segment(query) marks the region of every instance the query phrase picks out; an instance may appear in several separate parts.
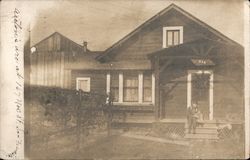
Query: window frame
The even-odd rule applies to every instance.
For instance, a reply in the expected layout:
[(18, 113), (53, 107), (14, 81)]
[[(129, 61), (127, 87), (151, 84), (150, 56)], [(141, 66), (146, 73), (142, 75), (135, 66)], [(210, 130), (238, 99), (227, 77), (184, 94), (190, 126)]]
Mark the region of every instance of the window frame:
[(179, 33), (179, 44), (182, 44), (183, 42), (183, 26), (166, 26), (168, 27), (163, 27), (163, 48), (168, 48), (169, 46), (167, 44), (167, 40), (168, 42), (167, 37), (167, 32), (170, 31), (177, 31), (178, 29)]
[[(117, 76), (117, 79), (116, 80), (118, 81), (117, 83), (118, 83), (118, 85), (114, 87), (114, 86), (112, 86), (112, 84), (113, 83), (112, 80), (114, 80), (112, 75), (112, 77), (109, 75), (109, 92), (111, 92), (112, 91), (112, 88), (115, 88), (118, 89), (118, 98), (117, 101), (114, 100), (113, 102), (119, 102), (119, 74), (116, 75)], [(113, 96), (115, 96), (113, 95)], [(107, 89), (108, 89), (108, 88)], [(107, 90), (108, 91), (108, 90)], [(108, 93), (108, 92), (107, 92)], [(114, 93), (113, 93), (114, 94)], [(114, 97), (113, 98), (114, 98)]]
[(91, 78), (89, 77), (77, 77), (76, 80), (76, 90), (79, 90), (79, 81), (83, 80), (86, 81), (87, 81), (87, 85), (88, 91), (84, 91), (86, 92), (90, 92), (91, 90), (91, 85), (90, 87), (91, 83)]
[[(151, 73), (151, 76), (150, 75), (150, 74), (142, 74), (142, 87), (141, 85), (142, 89), (142, 100), (141, 101), (145, 103), (152, 102), (153, 100), (153, 91), (152, 93), (153, 87), (153, 77)], [(151, 100), (149, 101), (145, 100), (144, 93), (145, 93), (145, 89), (150, 89), (151, 91)], [(150, 86), (145, 86), (145, 82), (144, 84), (145, 80), (145, 76), (146, 77), (152, 77), (150, 78), (151, 84)]]
[[(125, 73), (121, 72), (117, 75), (119, 75), (119, 89), (118, 94), (119, 92), (118, 98), (119, 96), (118, 102), (113, 102), (114, 104), (121, 105), (154, 105), (155, 103), (155, 77), (153, 73), (151, 75), (151, 83), (152, 81), (151, 88), (151, 101), (144, 101), (143, 98), (143, 89), (144, 91), (143, 82), (144, 75), (141, 71), (141, 73), (138, 73), (138, 101), (134, 102), (132, 102), (124, 101), (123, 90), (124, 92), (123, 84), (124, 86), (124, 74), (127, 74)], [(108, 94), (111, 90), (111, 78), (112, 74), (108, 73), (107, 74), (107, 79), (106, 90)]]

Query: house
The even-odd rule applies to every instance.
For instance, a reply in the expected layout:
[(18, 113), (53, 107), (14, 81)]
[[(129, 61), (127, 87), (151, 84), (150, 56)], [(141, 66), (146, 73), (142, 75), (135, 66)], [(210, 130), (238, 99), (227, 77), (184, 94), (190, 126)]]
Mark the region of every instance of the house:
[[(91, 51), (83, 52), (85, 46), (80, 46), (68, 40), (67, 44), (72, 45), (72, 49), (61, 52), (61, 58), (55, 58), (56, 65), (62, 64), (57, 71), (44, 71), (49, 77), (54, 74), (48, 72), (58, 73), (57, 81), (51, 84), (74, 89), (82, 89), (85, 91), (89, 91), (105, 93), (111, 93), (114, 97), (114, 112), (124, 114), (123, 122), (147, 123), (151, 123), (156, 121), (180, 123), (185, 124), (187, 107), (194, 103), (198, 103), (200, 109), (206, 122), (216, 125), (220, 123), (226, 123), (239, 124), (243, 123), (244, 101), (244, 50), (243, 46), (232, 40), (210, 26), (174, 4), (172, 4), (148, 20), (133, 31), (117, 42), (103, 52), (91, 53)], [(63, 49), (67, 48), (62, 40), (59, 48)], [(39, 47), (43, 44), (37, 44), (37, 56), (40, 56)], [(51, 85), (50, 80), (46, 80), (44, 85)], [(54, 37), (63, 37), (57, 33)], [(38, 66), (37, 71), (33, 71), (41, 74)], [(53, 61), (50, 57), (46, 61)], [(62, 56), (68, 57), (66, 61)], [(47, 43), (48, 39), (42, 41)], [(57, 53), (55, 55), (51, 57), (57, 57)], [(77, 54), (76, 58), (71, 58)], [(40, 82), (39, 75), (37, 81)], [(52, 47), (43, 47), (48, 49)]]

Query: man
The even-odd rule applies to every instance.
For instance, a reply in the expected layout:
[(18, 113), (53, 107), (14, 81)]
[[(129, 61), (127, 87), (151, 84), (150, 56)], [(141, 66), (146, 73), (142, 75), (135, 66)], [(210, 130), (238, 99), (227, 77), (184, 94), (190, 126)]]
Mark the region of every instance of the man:
[(196, 126), (198, 117), (198, 110), (197, 105), (198, 104), (194, 103), (189, 107), (188, 108), (187, 114), (188, 126), (188, 133), (191, 133), (191, 129), (195, 135)]

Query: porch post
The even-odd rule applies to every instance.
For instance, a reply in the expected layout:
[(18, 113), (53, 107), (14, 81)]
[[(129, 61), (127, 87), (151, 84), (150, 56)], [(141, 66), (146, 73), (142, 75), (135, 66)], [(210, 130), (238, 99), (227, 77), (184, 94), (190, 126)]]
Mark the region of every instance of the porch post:
[(214, 78), (212, 70), (210, 74), (210, 78), (209, 85), (210, 83), (209, 88), (209, 120), (213, 120), (213, 84)]
[(191, 93), (192, 95), (191, 87), (192, 79), (192, 75), (191, 71), (188, 71), (187, 80), (187, 108), (191, 106)]
[(155, 119), (158, 120), (159, 120), (160, 102), (160, 90), (159, 86), (160, 80), (160, 74), (159, 59), (160, 61), (159, 56), (156, 56), (154, 60), (155, 60), (154, 64), (155, 80)]

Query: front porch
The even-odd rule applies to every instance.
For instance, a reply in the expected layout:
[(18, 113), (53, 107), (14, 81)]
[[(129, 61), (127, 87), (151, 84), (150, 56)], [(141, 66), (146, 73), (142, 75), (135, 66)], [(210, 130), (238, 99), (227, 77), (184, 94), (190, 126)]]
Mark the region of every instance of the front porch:
[[(163, 49), (149, 55), (154, 73), (155, 77), (155, 118), (157, 122), (174, 123), (180, 123), (185, 124), (184, 126), (186, 138), (211, 139), (218, 139), (218, 134), (217, 130), (222, 126), (226, 126), (229, 124), (242, 124), (243, 122), (242, 116), (244, 111), (243, 106), (243, 70), (242, 57), (237, 54), (242, 51), (241, 49), (231, 45), (204, 38), (194, 41)], [(186, 120), (187, 114), (187, 108), (191, 106), (193, 103), (197, 103), (203, 118), (202, 126), (197, 126), (197, 135), (188, 134), (187, 129), (187, 124)]]
[[(186, 115), (187, 107), (190, 107), (194, 103), (198, 103), (204, 117), (204, 120), (217, 120), (226, 119), (226, 112), (233, 113), (236, 108), (239, 117), (241, 116), (243, 109), (243, 71), (244, 67), (243, 63), (243, 59), (239, 54), (242, 50), (242, 48), (238, 48), (232, 45), (227, 44), (204, 38), (194, 41), (163, 49), (149, 55), (154, 73), (155, 77), (155, 117), (157, 120), (168, 119), (186, 119)], [(229, 100), (230, 96), (233, 100)]]

